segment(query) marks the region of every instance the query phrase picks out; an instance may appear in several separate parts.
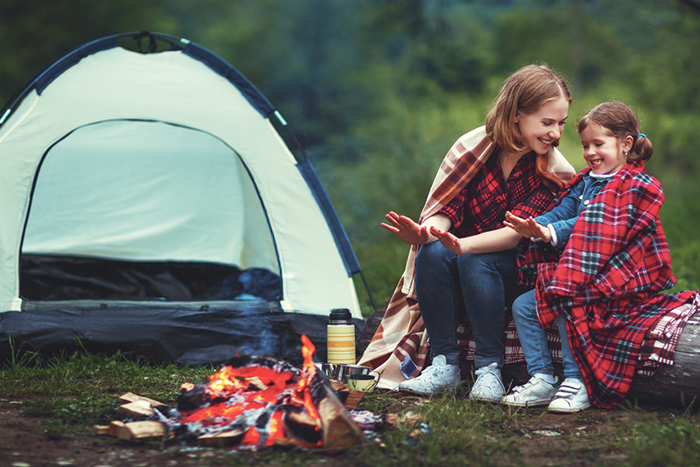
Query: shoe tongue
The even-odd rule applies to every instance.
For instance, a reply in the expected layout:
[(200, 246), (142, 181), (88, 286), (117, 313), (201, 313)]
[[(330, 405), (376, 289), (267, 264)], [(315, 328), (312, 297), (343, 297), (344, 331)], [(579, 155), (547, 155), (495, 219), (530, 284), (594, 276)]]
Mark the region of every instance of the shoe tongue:
[(442, 367), (447, 365), (446, 358), (445, 356), (441, 355), (440, 355), (434, 358), (431, 366)]

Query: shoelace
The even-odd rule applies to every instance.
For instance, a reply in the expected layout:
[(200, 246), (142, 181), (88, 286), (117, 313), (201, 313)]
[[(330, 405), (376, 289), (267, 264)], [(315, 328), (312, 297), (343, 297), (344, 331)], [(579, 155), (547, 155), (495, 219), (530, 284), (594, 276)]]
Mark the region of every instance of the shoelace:
[(434, 374), (439, 372), (442, 368), (443, 367), (438, 367), (434, 365), (430, 365), (421, 372), (421, 374), (415, 379), (421, 379), (425, 377), (431, 376)]
[(495, 364), (491, 364), (491, 365), (483, 367), (480, 368), (475, 371), (475, 375), (478, 377), (484, 374), (489, 373), (493, 373), (495, 377), (497, 368)]

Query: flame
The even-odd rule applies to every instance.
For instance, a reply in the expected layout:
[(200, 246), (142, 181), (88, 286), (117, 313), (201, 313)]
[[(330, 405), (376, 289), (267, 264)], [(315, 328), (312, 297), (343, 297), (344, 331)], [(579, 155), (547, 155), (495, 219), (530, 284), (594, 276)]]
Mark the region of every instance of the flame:
[(239, 427), (251, 417), (250, 426), (246, 430), (239, 445), (252, 447), (273, 445), (278, 440), (288, 440), (295, 435), (286, 431), (285, 420), (289, 410), (304, 410), (316, 424), (309, 425), (319, 435), (316, 443), (293, 440), (297, 444), (307, 447), (321, 446), (319, 415), (312, 401), (309, 385), (316, 371), (316, 367), (313, 361), (315, 347), (307, 336), (301, 335), (303, 363), (300, 373), (276, 370), (265, 366), (255, 365), (238, 368), (227, 366), (210, 376), (205, 392), (206, 402), (203, 407), (182, 414), (181, 424), (195, 424), (198, 428), (225, 431), (226, 427), (233, 425)]

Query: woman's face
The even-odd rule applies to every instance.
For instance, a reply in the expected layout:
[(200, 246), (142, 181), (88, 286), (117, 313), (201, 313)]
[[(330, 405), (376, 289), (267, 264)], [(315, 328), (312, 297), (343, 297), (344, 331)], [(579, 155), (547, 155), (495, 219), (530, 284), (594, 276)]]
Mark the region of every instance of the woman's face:
[(568, 115), (569, 102), (563, 95), (559, 98), (548, 102), (543, 105), (535, 112), (531, 114), (523, 114), (518, 112), (515, 121), (519, 128), (526, 152), (533, 151), (538, 154), (545, 154), (553, 144), (558, 141), (563, 131), (565, 121)]

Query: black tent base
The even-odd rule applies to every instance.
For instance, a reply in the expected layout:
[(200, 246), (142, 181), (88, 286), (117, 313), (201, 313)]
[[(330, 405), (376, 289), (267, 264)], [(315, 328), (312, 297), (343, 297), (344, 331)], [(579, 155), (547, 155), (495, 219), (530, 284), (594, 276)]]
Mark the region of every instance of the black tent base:
[[(32, 351), (47, 354), (68, 349), (83, 348), (91, 353), (118, 352), (158, 362), (172, 362), (185, 365), (220, 364), (235, 356), (254, 355), (281, 359), (298, 366), (304, 361), (301, 352), (301, 335), (306, 334), (316, 347), (315, 361), (325, 361), (327, 352), (326, 341), (327, 316), (285, 312), (279, 308), (279, 303), (262, 300), (197, 303), (109, 302), (109, 304), (94, 302), (29, 302), (23, 312), (0, 312), (0, 355), (7, 357), (13, 351)], [(361, 334), (363, 320), (355, 320), (356, 336)]]

